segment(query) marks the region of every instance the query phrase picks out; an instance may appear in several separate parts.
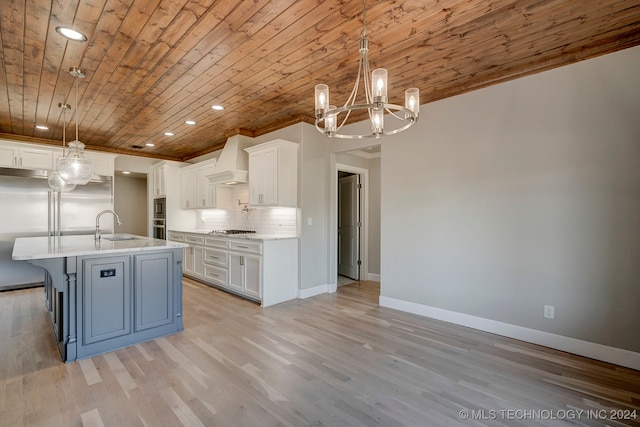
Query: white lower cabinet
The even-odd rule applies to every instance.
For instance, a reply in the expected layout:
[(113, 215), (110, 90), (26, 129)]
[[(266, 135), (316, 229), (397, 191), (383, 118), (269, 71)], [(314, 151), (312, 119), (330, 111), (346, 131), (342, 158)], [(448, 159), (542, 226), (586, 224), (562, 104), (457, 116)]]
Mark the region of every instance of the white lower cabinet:
[(261, 256), (241, 253), (229, 253), (229, 288), (235, 291), (257, 299), (261, 299)]
[(191, 246), (185, 249), (183, 274), (197, 279), (205, 283), (259, 302), (264, 307), (297, 298), (298, 284), (298, 239), (276, 239), (272, 240), (234, 239), (223, 237), (215, 237), (194, 233), (168, 232), (169, 240), (187, 242)]
[(203, 276), (203, 266), (202, 262), (203, 258), (203, 247), (191, 246), (187, 248), (186, 247), (183, 259), (183, 273), (191, 276), (198, 277), (198, 278)]
[(184, 249), (183, 264), (183, 273), (193, 277), (199, 278), (203, 278), (203, 262), (204, 250), (202, 246), (204, 242), (204, 238), (200, 236), (192, 236), (186, 235), (183, 241), (191, 246)]

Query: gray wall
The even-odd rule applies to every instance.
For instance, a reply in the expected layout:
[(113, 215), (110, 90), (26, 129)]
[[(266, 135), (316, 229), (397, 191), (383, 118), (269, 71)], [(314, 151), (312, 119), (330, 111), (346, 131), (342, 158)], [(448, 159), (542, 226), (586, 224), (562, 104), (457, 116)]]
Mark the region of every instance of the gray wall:
[[(387, 297), (634, 351), (640, 352), (640, 132), (640, 46), (423, 106), (419, 125), (394, 138), (394, 144), (383, 144), (381, 198), (381, 295)], [(544, 304), (555, 305), (555, 320), (543, 319)]]
[(380, 237), (381, 184), (381, 157), (369, 159), (369, 239), (368, 243), (369, 247), (369, 263), (368, 268), (370, 273), (380, 275), (380, 258), (381, 254)]
[(114, 210), (123, 221), (123, 225), (115, 225), (115, 233), (126, 233), (147, 236), (147, 178), (140, 178), (128, 177), (120, 175), (116, 175), (114, 181)]

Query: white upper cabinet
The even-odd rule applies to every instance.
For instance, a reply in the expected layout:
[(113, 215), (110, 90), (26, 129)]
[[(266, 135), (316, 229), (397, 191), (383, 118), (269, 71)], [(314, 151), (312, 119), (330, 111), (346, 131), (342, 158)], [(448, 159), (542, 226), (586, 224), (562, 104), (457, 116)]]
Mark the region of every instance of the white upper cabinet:
[(188, 170), (181, 170), (181, 207), (184, 209), (197, 208), (197, 204), (196, 200), (198, 196), (197, 189), (197, 170), (192, 169)]
[(297, 169), (298, 159), (297, 155), (298, 143), (282, 140), (275, 140), (270, 142), (245, 149), (249, 154), (249, 205), (254, 206), (287, 207), (297, 207)]
[(53, 154), (51, 149), (38, 147), (25, 144), (17, 144), (0, 142), (0, 167), (9, 167), (29, 169), (34, 169), (51, 170), (53, 165)]
[(110, 154), (85, 151), (85, 156), (93, 162), (94, 166), (94, 175), (105, 176), (114, 176), (114, 160), (117, 155)]
[(181, 168), (181, 177), (182, 199), (181, 207), (184, 209), (228, 209), (232, 208), (231, 197), (232, 199), (232, 189), (221, 185), (215, 185), (210, 183), (207, 176), (215, 172), (216, 160), (212, 160), (199, 163)]
[(166, 197), (166, 190), (165, 173), (166, 165), (161, 164), (159, 165), (154, 165), (152, 170), (153, 184), (153, 197)]

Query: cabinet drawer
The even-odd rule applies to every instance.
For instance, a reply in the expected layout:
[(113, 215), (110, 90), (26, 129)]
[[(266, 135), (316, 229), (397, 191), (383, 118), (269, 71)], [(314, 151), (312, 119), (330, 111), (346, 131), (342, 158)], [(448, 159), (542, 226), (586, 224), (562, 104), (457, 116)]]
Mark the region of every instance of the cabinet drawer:
[(205, 239), (205, 243), (203, 243), (207, 246), (218, 248), (224, 248), (224, 249), (228, 248), (228, 240), (226, 239), (214, 238), (210, 237), (206, 237)]
[(228, 265), (227, 256), (227, 252), (223, 251), (211, 249), (205, 249), (204, 254), (204, 263), (218, 266), (226, 268)]
[(184, 242), (185, 240), (185, 235), (176, 233), (170, 232), (168, 234), (168, 240), (175, 241)]
[(206, 281), (219, 286), (227, 287), (227, 270), (222, 268), (217, 267), (208, 265), (204, 265), (204, 277)]
[(253, 241), (235, 241), (231, 240), (229, 243), (229, 249), (235, 251), (256, 253), (261, 254), (262, 252), (262, 243)]
[(186, 236), (185, 237), (185, 241), (186, 243), (190, 243), (198, 245), (203, 245), (204, 243), (204, 237), (200, 236), (194, 236), (188, 235)]

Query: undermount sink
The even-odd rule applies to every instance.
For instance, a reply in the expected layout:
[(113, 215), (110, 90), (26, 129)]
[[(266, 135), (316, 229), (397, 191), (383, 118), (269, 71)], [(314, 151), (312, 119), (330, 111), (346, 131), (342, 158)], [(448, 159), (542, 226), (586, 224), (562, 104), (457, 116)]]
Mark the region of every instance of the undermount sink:
[(102, 238), (106, 240), (114, 241), (131, 240), (136, 240), (141, 238), (138, 237), (133, 235), (125, 234), (113, 234), (111, 235), (103, 235)]

